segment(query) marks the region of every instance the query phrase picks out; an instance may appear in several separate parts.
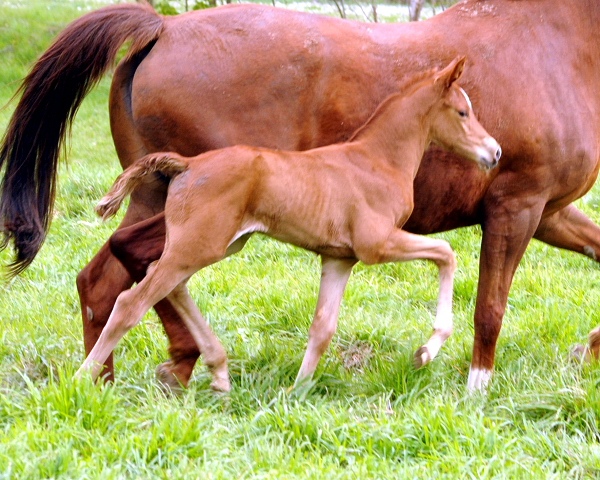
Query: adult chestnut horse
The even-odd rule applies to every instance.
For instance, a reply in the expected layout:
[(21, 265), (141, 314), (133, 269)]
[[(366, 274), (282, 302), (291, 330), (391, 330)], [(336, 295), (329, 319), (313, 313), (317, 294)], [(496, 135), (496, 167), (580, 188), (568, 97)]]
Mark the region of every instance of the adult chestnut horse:
[[(415, 181), (415, 208), (404, 229), (423, 234), (481, 223), (483, 234), (475, 318), (475, 339), (468, 387), (482, 388), (491, 375), (496, 344), (513, 275), (531, 237), (596, 258), (600, 254), (600, 230), (570, 203), (586, 193), (596, 179), (600, 161), (600, 3), (595, 0), (465, 0), (428, 21), (408, 24), (365, 24), (255, 5), (232, 5), (164, 19), (146, 7), (133, 4), (110, 6), (85, 15), (68, 26), (34, 66), (23, 85), (23, 95), (13, 115), (0, 152), (0, 161), (5, 167), (0, 212), (5, 240), (13, 242), (17, 253), (14, 271), (27, 267), (39, 249), (50, 219), (59, 144), (83, 96), (113, 61), (119, 46), (128, 38), (133, 39), (128, 55), (115, 70), (110, 97), (111, 129), (120, 162), (125, 168), (146, 153), (168, 150), (188, 156), (237, 143), (290, 150), (303, 150), (346, 140), (408, 73), (444, 65), (459, 54), (467, 54), (470, 61), (461, 81), (482, 124), (502, 145), (504, 154), (500, 167), (489, 176), (436, 148), (428, 150)], [(113, 249), (130, 269), (129, 275), (106, 244), (78, 277), (87, 353), (93, 347), (120, 292), (139, 279), (149, 262), (159, 258), (164, 241), (164, 220), (159, 214), (164, 206), (165, 184), (156, 178), (135, 190), (121, 229), (112, 239)], [(171, 382), (175, 376), (186, 385), (199, 351), (167, 300), (156, 306), (170, 340), (172, 360), (159, 367), (160, 376)], [(590, 348), (597, 356), (600, 334), (596, 329), (590, 336)]]
[(150, 154), (137, 161), (119, 176), (110, 191), (95, 209), (104, 219), (115, 214), (123, 201), (149, 174), (159, 173), (170, 180), (165, 209), (166, 241), (163, 253), (148, 275), (133, 289), (121, 293), (102, 333), (77, 374), (90, 370), (95, 379), (118, 342), (154, 304), (166, 297), (181, 316), (196, 342), (213, 377), (212, 388), (223, 391), (230, 389), (225, 352), (186, 290), (187, 281), (197, 271), (241, 250), (250, 236), (256, 231), (320, 254), (322, 262), (321, 282), (315, 315), (310, 329), (307, 349), (296, 382), (311, 377), (336, 328), (339, 305), (353, 266), (359, 261), (370, 264), (426, 259), (434, 262), (439, 271), (438, 305), (432, 338), (422, 347), (420, 357), (431, 360), (452, 331), (452, 286), (456, 263), (452, 249), (446, 241), (412, 234), (401, 229), (413, 209), (413, 183), (424, 153), (431, 142), (458, 153), (485, 169), (496, 167), (502, 150), (475, 118), (468, 96), (456, 83), (462, 73), (465, 60), (463, 56), (454, 60), (443, 71), (430, 71), (414, 75), (400, 92), (387, 98), (368, 121), (348, 142), (299, 152), (287, 152), (256, 147), (236, 146), (212, 151), (187, 159), (171, 152)]

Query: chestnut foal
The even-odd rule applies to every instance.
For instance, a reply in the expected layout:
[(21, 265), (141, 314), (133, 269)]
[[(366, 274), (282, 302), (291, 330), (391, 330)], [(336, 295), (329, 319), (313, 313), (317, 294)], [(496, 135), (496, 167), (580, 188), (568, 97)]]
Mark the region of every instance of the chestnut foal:
[(440, 286), (433, 335), (417, 352), (415, 360), (419, 364), (429, 362), (452, 331), (452, 290), (455, 261), (453, 251), (446, 241), (424, 237), (401, 230), (413, 209), (413, 181), (426, 148), (432, 141), (488, 169), (496, 166), (501, 151), (498, 144), (477, 121), (467, 95), (455, 82), (461, 75), (465, 59), (456, 59), (440, 72), (427, 72), (413, 78), (403, 92), (390, 96), (381, 104), (368, 122), (346, 143), (300, 152), (283, 152), (245, 146), (239, 146), (213, 151), (189, 159), (174, 153), (155, 153), (141, 158), (118, 177), (110, 192), (98, 203), (97, 212), (105, 218), (114, 214), (123, 200), (145, 177), (156, 172), (171, 179), (165, 209), (167, 240), (162, 256), (136, 288), (120, 294), (101, 336), (78, 372), (89, 370), (95, 378), (100, 372), (104, 362), (122, 336), (135, 325), (154, 304), (167, 296), (188, 326), (213, 376), (212, 389), (227, 391), (230, 387), (225, 353), (187, 292), (186, 282), (195, 272), (240, 250), (252, 233), (258, 232), (321, 254), (322, 273), (315, 317), (309, 331), (308, 347), (295, 383), (312, 375), (335, 330), (340, 302), (352, 268), (358, 260), (368, 264), (425, 259), (435, 262), (439, 269)]

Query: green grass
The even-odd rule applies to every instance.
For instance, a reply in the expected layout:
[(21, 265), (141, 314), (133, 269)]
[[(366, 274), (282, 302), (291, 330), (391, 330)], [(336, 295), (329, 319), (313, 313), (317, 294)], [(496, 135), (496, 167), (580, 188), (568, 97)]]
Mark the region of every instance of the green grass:
[[(480, 228), (468, 228), (441, 235), (453, 244), (459, 263), (455, 293), (455, 332), (433, 364), (417, 372), (411, 367), (412, 353), (427, 337), (433, 319), (437, 289), (436, 269), (424, 263), (356, 268), (344, 297), (338, 331), (320, 364), (312, 389), (286, 394), (300, 365), (315, 301), (320, 273), (316, 256), (257, 236), (242, 253), (196, 275), (189, 288), (229, 353), (232, 394), (218, 397), (209, 391), (206, 369), (197, 366), (190, 388), (179, 397), (166, 396), (154, 380), (154, 366), (167, 358), (165, 338), (157, 318), (151, 313), (125, 337), (116, 350), (116, 384), (107, 387), (70, 379), (84, 358), (75, 277), (116, 227), (118, 219), (102, 225), (93, 214), (93, 207), (120, 171), (108, 128), (107, 97), (110, 81), (108, 77), (85, 100), (74, 125), (68, 165), (61, 174), (55, 217), (47, 241), (34, 263), (22, 276), (3, 286), (0, 302), (0, 478), (182, 478), (326, 478), (600, 478), (600, 375), (596, 367), (580, 369), (568, 363), (568, 350), (573, 343), (584, 341), (589, 330), (600, 323), (596, 309), (600, 301), (600, 270), (592, 260), (532, 242), (515, 277), (497, 351), (495, 375), (488, 396), (467, 394), (465, 387), (473, 339), (472, 321), (477, 282)], [(69, 20), (97, 4), (86, 0), (0, 1), (0, 104), (7, 103), (30, 64)], [(595, 187), (577, 206), (599, 223), (600, 187)], [(0, 111), (0, 130), (4, 130), (14, 104)], [(359, 352), (359, 361), (347, 367), (351, 352)], [(0, 259), (5, 264), (10, 254), (3, 252)]]

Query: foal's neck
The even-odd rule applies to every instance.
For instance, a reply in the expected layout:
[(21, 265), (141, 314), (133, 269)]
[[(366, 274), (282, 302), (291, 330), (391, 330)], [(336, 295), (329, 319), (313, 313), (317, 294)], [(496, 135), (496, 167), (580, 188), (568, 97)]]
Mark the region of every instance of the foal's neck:
[(390, 96), (380, 106), (365, 126), (360, 129), (350, 141), (354, 144), (359, 145), (368, 150), (370, 159), (383, 161), (400, 170), (415, 177), (425, 150), (430, 142), (430, 127), (429, 114), (433, 105), (431, 95), (428, 88), (419, 88), (406, 96), (398, 94)]

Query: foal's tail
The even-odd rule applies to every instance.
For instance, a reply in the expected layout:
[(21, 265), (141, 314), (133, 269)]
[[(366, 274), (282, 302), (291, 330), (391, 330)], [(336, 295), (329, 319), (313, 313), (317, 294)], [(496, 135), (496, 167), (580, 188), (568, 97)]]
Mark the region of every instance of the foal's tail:
[(0, 170), (4, 168), (4, 175), (0, 183), (0, 251), (12, 241), (16, 257), (9, 267), (10, 274), (17, 275), (32, 262), (45, 238), (52, 215), (60, 149), (84, 97), (113, 63), (120, 47), (127, 39), (131, 39), (128, 58), (138, 54), (159, 37), (164, 28), (163, 19), (147, 4), (122, 4), (105, 7), (82, 16), (68, 25), (35, 64), (19, 89), (22, 95), (0, 145)]
[(96, 213), (104, 220), (116, 214), (125, 198), (132, 193), (135, 188), (139, 185), (148, 174), (152, 174), (157, 172), (170, 179), (187, 170), (188, 164), (184, 158), (175, 153), (152, 153), (138, 160), (118, 176), (108, 193), (100, 200), (95, 209)]

